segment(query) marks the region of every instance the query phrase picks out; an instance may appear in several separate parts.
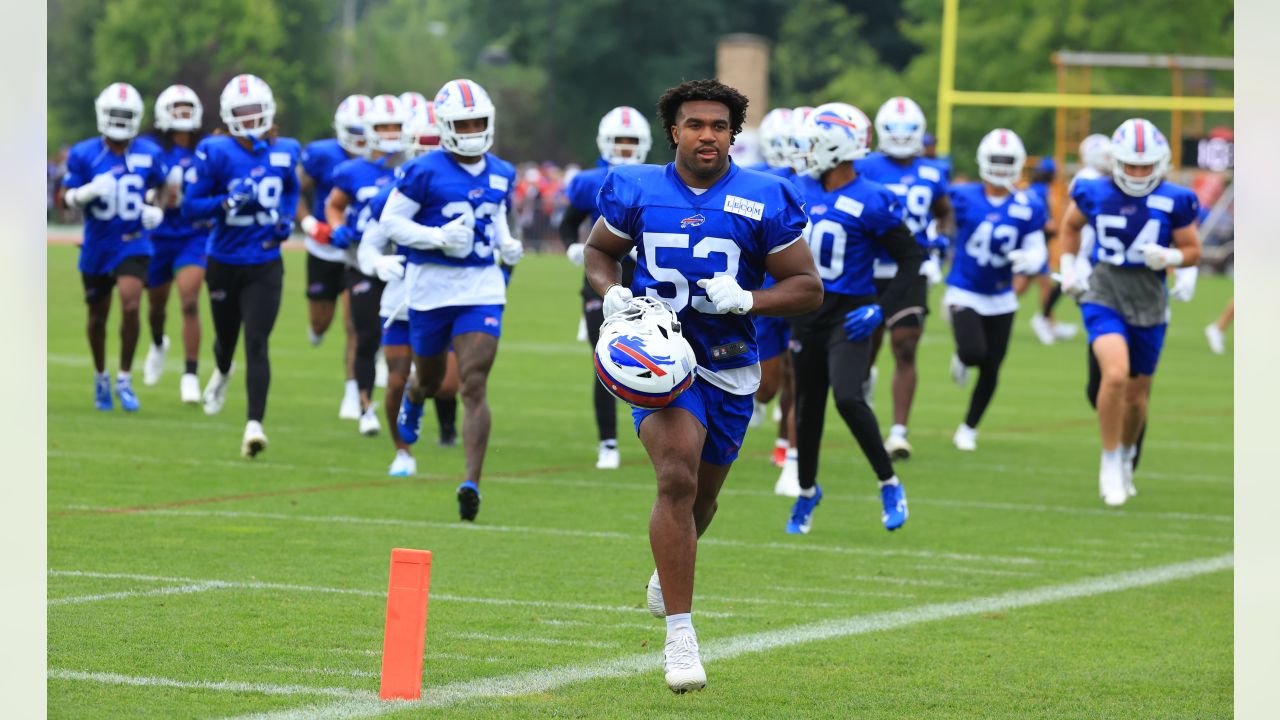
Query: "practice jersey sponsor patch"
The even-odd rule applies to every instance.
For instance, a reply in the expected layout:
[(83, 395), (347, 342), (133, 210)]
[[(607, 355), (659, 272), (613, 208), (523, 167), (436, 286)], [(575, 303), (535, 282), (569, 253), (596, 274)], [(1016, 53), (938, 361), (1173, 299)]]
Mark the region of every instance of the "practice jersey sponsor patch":
[(490, 188), (504, 192), (509, 191), (509, 181), (507, 177), (501, 175), (489, 174), (489, 184)]
[(1153, 195), (1147, 196), (1147, 205), (1149, 208), (1164, 212), (1172, 212), (1174, 207), (1173, 199), (1169, 197)]
[(732, 195), (726, 195), (723, 209), (724, 211), (740, 215), (758, 221), (762, 219), (765, 207), (763, 203), (758, 202)]
[(136, 169), (141, 168), (148, 168), (152, 167), (153, 158), (151, 155), (138, 153), (130, 153), (127, 157), (127, 163), (128, 167)]
[(1030, 220), (1032, 216), (1032, 208), (1028, 206), (1013, 204), (1008, 209), (1009, 216), (1013, 218), (1025, 220)]
[(861, 217), (865, 206), (860, 202), (846, 196), (840, 195), (835, 202), (835, 209), (846, 213), (854, 217)]
[(269, 156), (269, 161), (272, 166), (277, 167), (290, 167), (293, 161), (292, 157), (289, 153), (281, 152), (271, 152)]

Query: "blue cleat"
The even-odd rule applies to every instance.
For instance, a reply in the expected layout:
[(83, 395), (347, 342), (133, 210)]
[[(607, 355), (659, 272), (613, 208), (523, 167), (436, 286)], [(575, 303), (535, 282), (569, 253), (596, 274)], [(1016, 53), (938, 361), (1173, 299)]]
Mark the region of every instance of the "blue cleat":
[(908, 510), (904, 487), (900, 483), (882, 486), (880, 490), (883, 508), (882, 521), (888, 531), (892, 531), (897, 529), (905, 523), (908, 517)]
[(110, 381), (106, 375), (102, 375), (95, 379), (94, 404), (96, 409), (102, 411), (109, 411), (113, 410), (113, 401), (111, 393)]
[(798, 496), (793, 507), (791, 518), (786, 525), (786, 534), (809, 534), (811, 527), (811, 520), (813, 512), (822, 499), (823, 494), (820, 486), (815, 484), (815, 492), (813, 497)]
[(122, 409), (128, 412), (134, 412), (138, 411), (140, 407), (140, 403), (132, 388), (131, 379), (123, 378), (118, 378), (116, 384), (116, 394), (119, 399), (120, 403)]
[(402, 402), (401, 408), (397, 418), (397, 428), (401, 437), (406, 444), (412, 445), (418, 440), (424, 407), (423, 403), (415, 404), (410, 401), (407, 392)]
[(481, 497), (477, 485), (473, 481), (469, 480), (461, 484), (457, 491), (457, 497), (459, 508), (460, 519), (466, 521), (474, 521), (478, 513)]

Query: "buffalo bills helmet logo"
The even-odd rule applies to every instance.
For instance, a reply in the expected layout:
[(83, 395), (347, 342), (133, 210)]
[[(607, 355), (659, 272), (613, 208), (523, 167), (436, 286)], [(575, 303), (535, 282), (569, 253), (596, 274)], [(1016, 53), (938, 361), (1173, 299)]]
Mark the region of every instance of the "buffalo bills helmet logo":
[(478, 187), (471, 189), (468, 193), (468, 197), (473, 200), (481, 197), (485, 192), (483, 188)]
[(696, 215), (683, 219), (680, 224), (681, 229), (701, 226), (705, 221), (705, 217), (700, 214), (696, 214)]
[(651, 355), (646, 349), (643, 339), (630, 335), (618, 337), (609, 344), (611, 359), (620, 366), (641, 367), (651, 372), (657, 377), (667, 376), (667, 371), (663, 369), (662, 364), (670, 365), (673, 361), (670, 356)]

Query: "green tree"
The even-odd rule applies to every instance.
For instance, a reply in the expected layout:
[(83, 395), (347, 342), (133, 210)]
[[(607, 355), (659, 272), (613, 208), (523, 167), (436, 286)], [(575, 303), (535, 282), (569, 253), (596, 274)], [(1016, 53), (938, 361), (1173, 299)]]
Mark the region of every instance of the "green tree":
[(97, 132), (93, 106), (93, 100), (102, 88), (88, 70), (94, 63), (92, 45), (84, 42), (85, 37), (91, 37), (105, 10), (106, 0), (51, 0), (48, 5), (47, 22), (47, 68), (48, 150), (52, 153), (59, 145), (74, 143)]

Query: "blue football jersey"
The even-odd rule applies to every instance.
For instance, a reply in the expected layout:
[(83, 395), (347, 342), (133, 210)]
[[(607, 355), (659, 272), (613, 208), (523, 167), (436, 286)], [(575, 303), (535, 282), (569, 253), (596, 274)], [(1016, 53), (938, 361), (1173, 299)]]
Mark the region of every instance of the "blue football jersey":
[(825, 291), (851, 296), (876, 295), (873, 273), (874, 260), (882, 247), (875, 239), (883, 236), (904, 222), (904, 209), (897, 195), (880, 184), (858, 175), (853, 181), (842, 187), (829, 191), (825, 190), (820, 180), (798, 175), (794, 181), (804, 198), (811, 223), (805, 228), (805, 238), (814, 257)]
[[(301, 150), (297, 141), (290, 138), (280, 138), (269, 143), (261, 141), (254, 150), (246, 150), (236, 139), (226, 136), (214, 136), (202, 140), (196, 148), (196, 159), (186, 178), (184, 200), (182, 208), (184, 217), (213, 219), (213, 226), (208, 243), (208, 257), (220, 262), (239, 265), (264, 263), (279, 258), (279, 240), (275, 236), (276, 224), (294, 219), (299, 191), (296, 167)], [(228, 210), (222, 205), (232, 184), (251, 182), (256, 194), (256, 202), (244, 207)]]
[(1183, 228), (1196, 222), (1199, 210), (1198, 198), (1191, 190), (1167, 181), (1163, 182), (1146, 197), (1133, 197), (1124, 193), (1109, 176), (1097, 179), (1077, 181), (1071, 189), (1071, 197), (1095, 232), (1095, 240), (1090, 260), (1094, 262), (1130, 267), (1145, 267), (1142, 248), (1149, 244), (1172, 247), (1172, 230)]
[(570, 183), (566, 192), (567, 199), (574, 208), (588, 213), (592, 226), (600, 216), (596, 204), (596, 199), (600, 189), (611, 167), (601, 158), (596, 167), (579, 172)]
[[(179, 207), (165, 208), (165, 216), (162, 224), (151, 231), (152, 238), (154, 242), (175, 241), (186, 241), (194, 235), (207, 234), (210, 227), (209, 221), (193, 221), (183, 218)], [(194, 150), (175, 144), (167, 150), (163, 148), (163, 144), (156, 138), (149, 137), (161, 150), (166, 167), (171, 171), (176, 167), (181, 168), (183, 176), (193, 164), (195, 159)]]
[(668, 302), (681, 319), (684, 336), (693, 348), (699, 364), (713, 371), (751, 366), (758, 362), (755, 327), (750, 315), (718, 314), (696, 281), (720, 275), (733, 276), (744, 290), (761, 289), (768, 253), (799, 238), (807, 221), (802, 201), (794, 185), (777, 177), (731, 166), (725, 176), (702, 194), (695, 194), (677, 174), (673, 164), (620, 166), (611, 170), (598, 196), (598, 209), (611, 230), (635, 241), (639, 253), (631, 289), (634, 295), (646, 295)]
[(84, 207), (84, 236), (79, 261), (80, 272), (87, 274), (108, 274), (125, 258), (139, 255), (150, 256), (153, 250), (148, 233), (142, 228), (141, 215), (146, 189), (163, 185), (167, 174), (163, 153), (157, 145), (143, 138), (135, 138), (122, 153), (114, 153), (101, 136), (79, 142), (70, 149), (67, 161), (67, 171), (62, 180), (63, 187), (70, 189), (85, 185), (101, 174), (110, 174), (115, 180), (115, 189)]
[(1046, 208), (1038, 198), (1026, 192), (1014, 192), (998, 205), (992, 203), (987, 197), (982, 183), (971, 183), (953, 187), (950, 192), (956, 220), (956, 239), (953, 263), (946, 281), (948, 285), (984, 295), (996, 295), (1010, 291), (1012, 287), (1012, 272), (1007, 252), (1023, 247), (1024, 237), (1042, 231), (1046, 220)]
[[(922, 247), (930, 248), (932, 237), (937, 231), (931, 228), (934, 219), (931, 209), (935, 199), (945, 195), (949, 179), (947, 171), (942, 165), (921, 157), (912, 158), (910, 163), (904, 167), (891, 158), (879, 152), (874, 152), (854, 164), (858, 174), (885, 186), (900, 197), (905, 207), (907, 226)], [(882, 252), (881, 260), (893, 262), (887, 252)]]
[(314, 182), (311, 213), (320, 222), (325, 222), (325, 203), (333, 186), (332, 173), (337, 166), (356, 156), (348, 154), (333, 137), (308, 143), (302, 151), (300, 158), (301, 167)]
[(450, 257), (440, 250), (406, 249), (409, 263), (429, 263), (460, 266), (485, 266), (494, 264), (495, 237), (494, 218), (504, 206), (511, 207), (509, 199), (514, 188), (515, 170), (511, 164), (489, 153), (484, 154), (485, 169), (477, 176), (470, 173), (448, 152), (436, 151), (416, 158), (403, 166), (403, 174), (396, 184), (397, 191), (421, 206), (412, 220), (423, 226), (442, 226), (459, 216), (469, 216), (474, 222), (474, 238), (471, 252), (464, 257)]
[(387, 167), (387, 157), (376, 161), (360, 158), (351, 159), (340, 164), (333, 170), (332, 177), (333, 186), (343, 191), (351, 199), (346, 210), (344, 224), (362, 234), (373, 212), (371, 201), (386, 187), (388, 196), (394, 184), (396, 168)]

